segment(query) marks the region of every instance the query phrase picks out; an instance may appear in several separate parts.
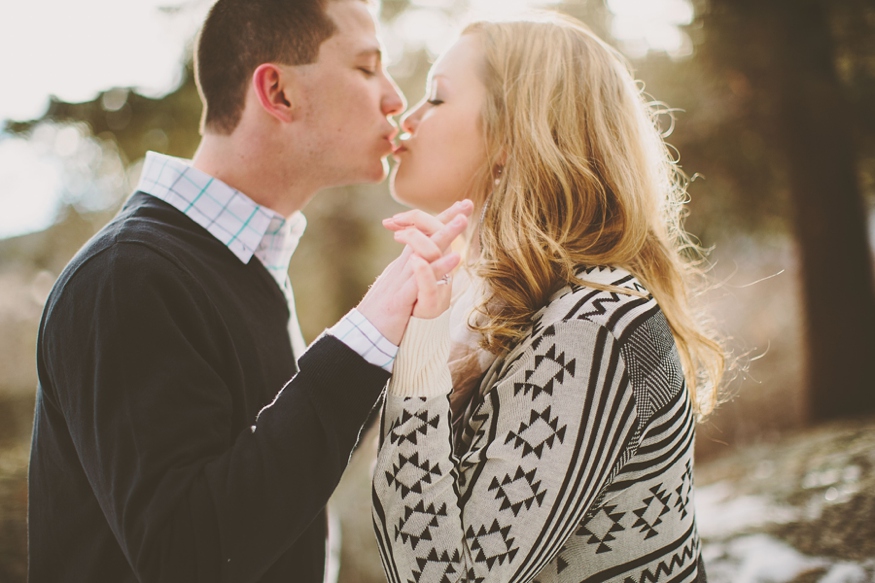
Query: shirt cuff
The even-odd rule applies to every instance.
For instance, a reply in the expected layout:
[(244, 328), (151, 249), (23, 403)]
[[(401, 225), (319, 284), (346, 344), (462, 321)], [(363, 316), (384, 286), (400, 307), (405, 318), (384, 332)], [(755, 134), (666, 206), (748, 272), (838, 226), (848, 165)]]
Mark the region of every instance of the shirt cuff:
[(395, 359), (399, 348), (385, 338), (374, 325), (365, 318), (357, 309), (354, 308), (336, 324), (328, 330), (328, 334), (334, 336), (360, 355), (368, 362), (381, 368), (392, 374)]
[(400, 397), (421, 397), (430, 398), (451, 393), (452, 387), (452, 379), (448, 364), (450, 348), (449, 323), (449, 309), (439, 317), (432, 319), (411, 318), (403, 337), (396, 362), (395, 371), (389, 383), (388, 393)]

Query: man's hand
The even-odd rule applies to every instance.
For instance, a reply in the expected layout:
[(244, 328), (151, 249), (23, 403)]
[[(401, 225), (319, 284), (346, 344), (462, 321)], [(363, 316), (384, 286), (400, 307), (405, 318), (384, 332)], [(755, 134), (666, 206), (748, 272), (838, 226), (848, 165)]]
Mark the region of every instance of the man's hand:
[[(465, 200), (456, 203), (437, 217), (430, 217), (429, 226), (420, 229), (418, 225), (410, 224), (410, 229), (401, 226), (396, 235), (396, 240), (407, 244), (400, 256), (387, 267), (372, 286), (357, 308), (380, 332), (390, 342), (399, 345), (420, 293), (420, 283), (428, 291), (430, 282), (437, 282), (447, 275), (458, 265), (460, 258), (457, 253), (447, 253), (451, 243), (467, 228), (467, 218), (473, 210), (472, 201)], [(437, 301), (428, 300), (429, 313), (434, 310)], [(431, 317), (425, 314), (420, 317)]]

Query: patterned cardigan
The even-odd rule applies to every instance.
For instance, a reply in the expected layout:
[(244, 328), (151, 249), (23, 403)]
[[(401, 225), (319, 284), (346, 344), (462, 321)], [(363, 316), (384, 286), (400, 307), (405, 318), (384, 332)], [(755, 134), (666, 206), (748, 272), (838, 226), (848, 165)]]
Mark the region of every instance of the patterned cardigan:
[(700, 582), (705, 581), (693, 508), (693, 461), (694, 417), (675, 344), (665, 317), (654, 300), (630, 273), (616, 268), (592, 268), (580, 273), (582, 280), (640, 291), (645, 296), (604, 291), (585, 286), (568, 286), (556, 293), (536, 317), (529, 337), (491, 367), (454, 432), (448, 398), (446, 318), (413, 321), (401, 348), (383, 413), (380, 446), (373, 483), (373, 519), (384, 569), (390, 583), (427, 582)]

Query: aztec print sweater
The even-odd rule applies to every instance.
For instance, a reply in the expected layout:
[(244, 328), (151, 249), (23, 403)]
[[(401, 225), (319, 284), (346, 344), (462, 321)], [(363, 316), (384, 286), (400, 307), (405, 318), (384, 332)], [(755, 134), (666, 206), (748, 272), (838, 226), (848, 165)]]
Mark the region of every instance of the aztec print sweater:
[[(446, 313), (435, 320), (412, 320), (401, 347), (383, 412), (380, 447), (373, 482), (373, 518), (384, 568), (390, 583), (471, 582), (575, 582), (705, 582), (693, 506), (693, 461), (694, 417), (679, 358), (667, 321), (654, 299), (576, 286), (563, 287), (535, 317), (530, 336), (489, 368), (477, 393), (454, 431), (449, 407), (450, 377), (445, 363), (449, 350)], [(618, 268), (591, 268), (579, 274), (585, 280), (647, 293), (632, 275)]]

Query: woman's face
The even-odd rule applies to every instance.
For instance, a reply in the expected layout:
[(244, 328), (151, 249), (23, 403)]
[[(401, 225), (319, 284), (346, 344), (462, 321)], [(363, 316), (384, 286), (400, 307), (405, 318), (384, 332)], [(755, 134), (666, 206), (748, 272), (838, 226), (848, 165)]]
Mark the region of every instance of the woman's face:
[(394, 154), (397, 162), (391, 177), (391, 191), (394, 198), (403, 204), (434, 213), (444, 210), (454, 202), (470, 195), (469, 189), (476, 174), (486, 162), (486, 150), (481, 127), (481, 113), (486, 95), (486, 89), (478, 73), (483, 64), (484, 55), (476, 33), (462, 36), (434, 65), (430, 73), (426, 96), (406, 114), (402, 121), (402, 129), (408, 134)]

